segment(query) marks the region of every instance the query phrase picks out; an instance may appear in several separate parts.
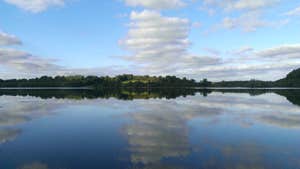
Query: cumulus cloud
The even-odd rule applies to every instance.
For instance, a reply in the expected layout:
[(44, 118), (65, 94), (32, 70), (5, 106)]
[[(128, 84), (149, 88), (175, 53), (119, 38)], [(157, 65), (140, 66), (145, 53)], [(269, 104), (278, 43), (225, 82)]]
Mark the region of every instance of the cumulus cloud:
[[(298, 45), (284, 45), (273, 47), (268, 49), (256, 50), (254, 48), (247, 46), (242, 47), (238, 49), (227, 52), (221, 53), (219, 57), (215, 57), (216, 60), (211, 62), (213, 64), (208, 64), (208, 61), (199, 63), (195, 62), (191, 65), (191, 69), (182, 69), (179, 67), (180, 70), (175, 71), (181, 76), (185, 76), (198, 79), (207, 78), (214, 81), (227, 80), (248, 80), (252, 79), (271, 80), (275, 80), (283, 78), (288, 73), (292, 70), (300, 67), (300, 54), (297, 48)], [(186, 62), (185, 65), (189, 65)], [(200, 64), (204, 62), (204, 65)], [(209, 57), (210, 59), (213, 57)]]
[[(27, 52), (15, 49), (0, 48), (0, 67), (8, 69), (8, 73), (0, 69), (1, 78), (16, 78), (33, 77), (45, 75), (72, 75), (76, 74), (89, 75), (114, 75), (126, 73), (139, 74), (164, 75), (170, 75), (185, 76), (198, 79), (205, 78), (216, 81), (223, 80), (235, 80), (240, 79), (245, 80), (254, 79), (274, 80), (282, 78), (290, 71), (300, 66), (300, 44), (289, 44), (272, 47), (272, 48), (257, 50), (249, 46), (245, 46), (238, 49), (227, 52), (223, 52), (212, 49), (207, 50), (208, 55), (193, 55), (188, 52), (189, 43), (188, 38), (189, 22), (185, 19), (165, 17), (156, 12), (149, 11), (145, 11), (140, 13), (133, 12), (131, 18), (133, 20), (127, 37), (120, 42), (123, 46), (131, 51), (132, 55), (122, 58), (134, 64), (129, 68), (117, 65), (110, 67), (102, 67), (86, 69), (87, 68), (67, 68), (56, 63), (56, 60), (35, 56)], [(174, 33), (170, 34), (165, 34), (169, 30)], [(185, 26), (181, 25), (185, 22)], [(229, 57), (225, 57), (228, 53)], [(159, 35), (158, 37), (155, 32)]]
[(76, 74), (85, 75), (96, 75), (100, 76), (107, 75), (115, 75), (125, 73), (134, 73), (133, 71), (124, 66), (115, 65), (108, 67), (83, 68), (70, 68), (57, 64), (57, 60), (53, 59), (49, 59), (34, 55), (28, 52), (17, 49), (11, 48), (12, 45), (17, 45), (22, 44), (21, 40), (18, 37), (1, 32), (0, 33), (0, 46), (10, 46), (10, 48), (3, 48), (5, 47), (0, 48), (0, 78), (8, 79), (13, 78), (32, 78), (47, 75), (51, 76), (62, 75), (78, 75)]
[(204, 9), (204, 11), (221, 11), (222, 15), (224, 14), (235, 14), (231, 16), (224, 16), (220, 24), (217, 24), (216, 28), (234, 29), (238, 29), (244, 32), (253, 32), (260, 28), (268, 26), (272, 27), (276, 27), (284, 25), (288, 23), (288, 20), (269, 21), (264, 18), (265, 12), (268, 9), (282, 1), (280, 0), (250, 0), (252, 1), (246, 0), (228, 0), (224, 1), (214, 0), (204, 0), (201, 9)]
[(280, 1), (278, 0), (250, 0), (252, 1), (246, 0), (239, 0), (237, 1), (232, 4), (232, 8), (237, 9), (249, 9), (253, 10), (261, 8), (268, 7), (275, 4), (276, 3)]
[(227, 11), (238, 10), (256, 10), (266, 8), (271, 6), (281, 1), (279, 0), (250, 0), (252, 1), (246, 0), (228, 0), (224, 1), (216, 0), (203, 0), (203, 4), (206, 6), (213, 8), (220, 8)]
[(3, 0), (6, 2), (13, 5), (17, 6), (17, 7), (25, 10), (28, 11), (35, 13), (41, 12), (52, 6), (60, 6), (64, 5), (64, 0)]
[[(114, 68), (104, 67), (87, 69), (83, 68), (73, 69), (61, 66), (53, 60), (35, 56), (27, 52), (13, 49), (0, 48), (0, 62), (1, 66), (30, 76), (51, 75), (64, 75), (81, 74), (85, 71), (84, 75), (112, 75), (126, 73), (160, 75), (168, 75), (187, 76), (193, 78), (200, 79), (205, 77), (211, 80), (229, 80), (257, 78), (274, 80), (274, 79), (283, 77), (289, 71), (300, 66), (300, 44), (283, 45), (261, 50), (256, 50), (250, 46), (245, 47), (225, 53), (214, 49), (208, 48), (204, 49), (207, 55), (199, 54), (193, 54), (188, 51), (191, 43), (188, 39), (191, 27), (197, 27), (201, 24), (197, 22), (193, 23), (188, 19), (177, 17), (168, 17), (155, 10), (145, 10), (140, 12), (133, 11), (130, 15), (129, 29), (126, 37), (120, 40), (120, 45), (130, 52), (130, 55), (121, 58), (132, 63), (130, 68), (122, 66), (111, 66)], [(239, 29), (246, 32), (256, 31), (258, 27), (262, 27), (273, 24), (262, 19), (262, 13), (260, 10), (275, 4), (279, 1), (270, 1), (262, 0), (258, 1), (230, 0), (225, 1), (209, 0), (204, 0), (204, 4), (208, 6), (214, 6), (228, 11), (237, 10), (247, 12), (241, 12), (240, 16), (234, 17), (225, 17), (221, 25), (223, 28), (232, 29)], [(166, 1), (151, 1), (125, 0), (126, 4), (132, 6), (140, 6), (155, 9), (167, 9), (179, 7), (185, 4), (183, 1), (176, 0)], [(33, 3), (32, 7), (43, 2), (47, 2), (45, 6), (37, 9), (40, 10), (25, 9), (34, 12), (39, 12), (52, 5), (63, 4), (63, 1), (29, 1), (5, 0), (12, 2), (22, 2), (25, 4)], [(14, 36), (3, 33), (0, 33), (0, 45), (5, 46), (21, 44), (21, 40)], [(279, 59), (286, 59), (282, 62), (278, 62)]]
[(292, 16), (300, 16), (300, 7), (298, 7), (294, 9), (290, 11), (289, 10), (286, 14), (285, 12), (285, 15)]
[(26, 52), (14, 49), (6, 49), (0, 48), (0, 62), (2, 66), (7, 66), (5, 67), (11, 68), (22, 71), (35, 72), (42, 71), (57, 70), (61, 68), (61, 67), (53, 63), (53, 60), (44, 59), (39, 57), (36, 57)]
[(200, 28), (202, 25), (202, 23), (200, 22), (194, 22), (193, 24), (192, 22), (192, 27), (196, 28)]
[(236, 62), (232, 64), (227, 63), (222, 65), (208, 67), (206, 68), (200, 68), (195, 70), (194, 69), (192, 74), (186, 74), (186, 75), (194, 78), (205, 77), (210, 78), (208, 79), (216, 81), (227, 80), (248, 80), (252, 79), (265, 80), (277, 80), (283, 78), (287, 73), (296, 68), (299, 68), (300, 62), (300, 61), (292, 62), (288, 62), (277, 63), (273, 62), (253, 63), (248, 63), (244, 61), (240, 61), (240, 63)]
[(57, 64), (57, 60), (53, 59), (49, 59), (38, 56), (33, 55), (27, 52), (15, 49), (0, 48), (0, 74), (1, 78), (7, 79), (14, 78), (32, 78), (46, 75), (50, 76), (63, 75), (87, 75), (85, 76), (92, 75), (102, 76), (107, 75), (118, 75), (124, 73), (135, 73), (130, 69), (124, 66), (120, 66), (116, 65), (107, 67), (83, 68), (70, 68)]
[(214, 57), (206, 56), (199, 56), (188, 53), (187, 49), (189, 48), (190, 44), (188, 37), (191, 25), (190, 21), (186, 19), (175, 17), (167, 17), (163, 16), (158, 12), (146, 10), (140, 12), (132, 12), (130, 16), (131, 21), (129, 30), (126, 38), (120, 41), (121, 45), (132, 53), (132, 56), (124, 57), (127, 60), (141, 65), (145, 72), (165, 74), (173, 72), (175, 74), (186, 69), (191, 69), (195, 66), (203, 66), (217, 63), (219, 59)]
[(130, 6), (135, 6), (133, 7), (139, 6), (147, 8), (159, 10), (166, 9), (172, 9), (182, 7), (186, 4), (181, 0), (124, 0), (127, 5)]
[(237, 17), (224, 17), (222, 23), (216, 26), (216, 28), (222, 28), (234, 30), (235, 29), (240, 30), (243, 32), (254, 32), (261, 28), (267, 27), (278, 28), (285, 25), (289, 23), (290, 21), (289, 19), (285, 19), (274, 21), (270, 21), (263, 19), (262, 14), (261, 12), (257, 11), (251, 11), (253, 12), (248, 12), (241, 15)]
[(21, 40), (19, 40), (16, 36), (7, 34), (3, 32), (0, 32), (0, 46), (4, 46), (15, 45), (20, 45), (22, 43)]
[(283, 77), (289, 72), (294, 69), (299, 68), (300, 64), (300, 44), (287, 44), (265, 49), (257, 50), (249, 46), (245, 46), (235, 50), (226, 53), (230, 55), (228, 59), (223, 60), (222, 64), (212, 66), (204, 68), (200, 68), (193, 71), (198, 75), (205, 74), (209, 77), (217, 79), (224, 79), (235, 80), (239, 79), (248, 80), (254, 78), (256, 79), (273, 80), (279, 79)]
[[(272, 80), (281, 78), (292, 69), (297, 68), (300, 64), (300, 59), (296, 56), (300, 56), (299, 49), (299, 45), (295, 44), (289, 45), (283, 45), (275, 47), (269, 49), (257, 50), (249, 46), (245, 46), (239, 49), (223, 52), (209, 48), (203, 50), (209, 55), (197, 55), (191, 54), (188, 50), (191, 44), (188, 38), (192, 25), (189, 20), (181, 18), (163, 16), (160, 12), (145, 10), (141, 12), (132, 12), (130, 16), (131, 21), (129, 25), (129, 30), (127, 36), (120, 41), (121, 46), (129, 51), (131, 55), (122, 58), (136, 65), (135, 69), (139, 70), (139, 74), (164, 75), (170, 74), (180, 76), (185, 76), (198, 79), (204, 78), (208, 78), (212, 80), (234, 80), (238, 79), (247, 80), (254, 78)], [(257, 25), (264, 23), (256, 22), (244, 18), (237, 22), (241, 22), (245, 20), (250, 23), (244, 25), (245, 31), (254, 31)], [(277, 60), (282, 58), (286, 59), (281, 62)], [(227, 24), (230, 28), (230, 23)], [(251, 23), (255, 25), (253, 27)]]
[(149, 58), (152, 60), (160, 59), (162, 57), (168, 58), (174, 56), (182, 55), (186, 53), (185, 49), (190, 43), (187, 37), (189, 32), (189, 21), (186, 19), (166, 17), (161, 16), (161, 14), (157, 12), (146, 10), (142, 12), (132, 12), (130, 17), (132, 22), (131, 21), (131, 26), (126, 39), (122, 40), (121, 42), (126, 48), (135, 53), (134, 59), (139, 60), (149, 60)]
[(248, 54), (252, 52), (254, 49), (252, 47), (248, 46), (244, 46), (240, 48), (229, 52), (229, 54), (236, 56), (248, 56)]
[(261, 19), (260, 14), (259, 12), (248, 12), (250, 13), (246, 13), (236, 18), (226, 17), (223, 20), (222, 25), (224, 28), (231, 29), (240, 29), (245, 32), (252, 32), (257, 30), (258, 28), (266, 26), (269, 24), (268, 22)]
[(256, 55), (260, 57), (267, 58), (287, 59), (291, 58), (295, 58), (300, 59), (300, 44), (286, 44), (288, 45), (283, 45), (276, 47), (271, 48), (256, 52)]
[(221, 52), (221, 51), (218, 50), (213, 48), (204, 48), (203, 50), (208, 53), (214, 56), (220, 56)]
[[(21, 50), (10, 48), (0, 48), (0, 72), (1, 78), (4, 78), (15, 77), (20, 74), (24, 76), (25, 75), (31, 74), (31, 77), (34, 77), (40, 74), (45, 75), (53, 73), (58, 71), (63, 70), (63, 67), (56, 64), (55, 65), (55, 60), (47, 59), (35, 56), (27, 52)], [(20, 39), (15, 36), (0, 32), (0, 46), (5, 46), (18, 45), (22, 43)]]

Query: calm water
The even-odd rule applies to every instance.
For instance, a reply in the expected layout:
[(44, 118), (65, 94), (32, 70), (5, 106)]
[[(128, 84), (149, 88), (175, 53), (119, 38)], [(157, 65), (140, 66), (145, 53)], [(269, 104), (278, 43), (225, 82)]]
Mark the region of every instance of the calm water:
[(73, 91), (11, 90), (2, 90), (0, 94), (0, 169), (126, 169), (172, 169), (295, 169), (300, 169), (300, 92), (296, 90), (258, 91), (250, 90), (180, 91), (153, 91), (149, 92), (137, 91), (122, 91), (100, 92), (79, 90)]

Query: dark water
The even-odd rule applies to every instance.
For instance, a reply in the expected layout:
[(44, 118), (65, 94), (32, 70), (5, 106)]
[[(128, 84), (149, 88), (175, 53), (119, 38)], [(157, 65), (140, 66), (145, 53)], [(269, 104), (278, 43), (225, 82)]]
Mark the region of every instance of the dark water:
[(296, 90), (185, 90), (117, 91), (62, 90), (1, 90), (0, 95), (0, 169), (143, 169), (263, 169), (300, 169), (300, 91)]

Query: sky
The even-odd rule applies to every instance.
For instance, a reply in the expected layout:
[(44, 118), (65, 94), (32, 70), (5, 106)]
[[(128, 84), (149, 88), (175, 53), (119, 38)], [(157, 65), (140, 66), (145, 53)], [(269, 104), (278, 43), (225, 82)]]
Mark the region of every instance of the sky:
[(300, 0), (142, 0), (4, 0), (0, 0), (0, 79), (23, 78), (31, 78), (46, 75), (50, 76), (63, 75), (83, 75), (112, 76), (120, 74), (151, 75), (159, 76), (172, 75), (197, 79), (207, 78), (212, 81), (229, 80), (247, 80), (251, 79), (268, 80), (276, 80), (282, 78), (293, 69), (300, 68)]

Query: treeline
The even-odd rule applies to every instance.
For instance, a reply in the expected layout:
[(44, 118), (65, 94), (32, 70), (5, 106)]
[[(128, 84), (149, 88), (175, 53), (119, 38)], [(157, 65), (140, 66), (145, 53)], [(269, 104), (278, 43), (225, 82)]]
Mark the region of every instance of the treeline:
[(300, 87), (300, 69), (295, 69), (297, 70), (294, 70), (287, 75), (286, 78), (276, 81), (276, 85), (281, 86), (296, 87)]
[(275, 84), (275, 82), (267, 81), (251, 80), (249, 81), (227, 81), (217, 82), (213, 83), (211, 87), (237, 87), (254, 88), (261, 88), (272, 87), (276, 87)]
[(209, 82), (205, 79), (197, 83), (194, 79), (180, 78), (173, 76), (168, 76), (164, 77), (160, 76), (159, 77), (155, 76), (145, 76), (123, 75), (112, 77), (107, 76), (103, 77), (91, 76), (58, 76), (54, 77), (44, 76), (39, 78), (29, 79), (20, 79), (0, 80), (0, 88), (11, 87), (85, 87), (98, 88), (96, 89), (103, 88), (155, 88), (186, 87), (206, 87), (211, 86), (211, 82)]
[(158, 76), (137, 76), (129, 74), (126, 74), (113, 77), (106, 76), (102, 77), (92, 76), (58, 76), (54, 77), (44, 76), (39, 78), (29, 79), (20, 79), (0, 80), (0, 88), (11, 87), (87, 87), (95, 89), (110, 88), (177, 88), (200, 87), (236, 87), (259, 88), (286, 87), (300, 87), (300, 69), (297, 69), (288, 74), (285, 78), (277, 81), (262, 81), (258, 80), (242, 81), (226, 81), (216, 82), (212, 83), (206, 79), (198, 82), (194, 79), (180, 78), (173, 76), (164, 76), (166, 77)]
[(300, 69), (296, 69), (289, 73), (285, 78), (275, 81), (261, 81), (257, 80), (243, 81), (224, 81), (220, 82), (212, 83), (211, 87), (239, 87), (258, 88), (265, 88), (284, 87), (300, 87)]

